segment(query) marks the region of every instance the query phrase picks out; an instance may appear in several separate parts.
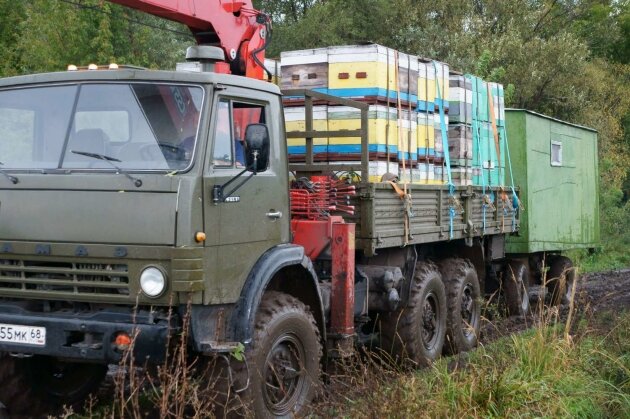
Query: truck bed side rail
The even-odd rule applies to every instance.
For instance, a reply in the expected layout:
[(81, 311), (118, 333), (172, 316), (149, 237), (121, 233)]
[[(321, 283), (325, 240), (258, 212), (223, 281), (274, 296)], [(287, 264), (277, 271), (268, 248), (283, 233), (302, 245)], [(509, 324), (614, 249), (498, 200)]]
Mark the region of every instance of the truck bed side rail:
[[(333, 171), (360, 171), (367, 174), (369, 170), (368, 116), (369, 104), (326, 94), (306, 89), (289, 89), (282, 92), (285, 97), (299, 100), (303, 98), (305, 110), (305, 131), (297, 131), (287, 132), (287, 138), (305, 138), (305, 163), (289, 163), (289, 170), (303, 174), (327, 173)], [(334, 163), (326, 162), (318, 163), (314, 162), (313, 139), (318, 138), (338, 138), (341, 137), (357, 137), (361, 139), (361, 158), (360, 165), (349, 163)], [(325, 131), (314, 130), (313, 106), (315, 102), (339, 105), (350, 107), (360, 110), (361, 114), (361, 127), (357, 130), (347, 130)]]

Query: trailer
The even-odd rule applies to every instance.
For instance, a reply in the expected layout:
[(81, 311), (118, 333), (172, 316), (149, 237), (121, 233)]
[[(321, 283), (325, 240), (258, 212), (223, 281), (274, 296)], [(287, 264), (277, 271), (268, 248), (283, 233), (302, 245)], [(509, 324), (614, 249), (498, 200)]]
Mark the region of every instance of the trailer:
[(505, 251), (513, 258), (527, 261), (531, 285), (543, 285), (548, 289), (552, 299), (564, 302), (569, 301), (576, 278), (572, 261), (563, 252), (575, 249), (594, 250), (600, 241), (599, 212), (599, 190), (597, 132), (590, 128), (573, 124), (530, 111), (519, 109), (507, 109), (507, 132), (514, 176), (520, 188), (520, 196), (526, 210), (522, 212), (519, 234), (508, 237)]

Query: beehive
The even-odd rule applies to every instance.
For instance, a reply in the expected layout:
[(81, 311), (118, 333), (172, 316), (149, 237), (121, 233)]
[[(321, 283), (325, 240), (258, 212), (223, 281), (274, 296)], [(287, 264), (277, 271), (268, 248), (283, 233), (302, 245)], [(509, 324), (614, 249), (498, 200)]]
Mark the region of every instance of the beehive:
[(449, 84), (450, 88), (449, 92), (449, 117), (451, 123), (459, 123), (472, 124), (472, 84), (471, 80), (467, 79), (462, 75), (457, 75), (451, 74)]
[(422, 112), (433, 113), (435, 110), (436, 84), (436, 72), (431, 60), (423, 59), (422, 58), (418, 60), (418, 102), (417, 111)]
[[(285, 107), (284, 109), (286, 132), (292, 132), (297, 131), (302, 132), (306, 130), (305, 121), (305, 107)], [(313, 129), (317, 131), (328, 131), (328, 106), (313, 106)], [(305, 138), (292, 138), (287, 140), (288, 151), (289, 156), (295, 158), (295, 156), (304, 156), (306, 151), (306, 142)], [(314, 154), (328, 153), (329, 138), (315, 138), (313, 141), (313, 150)]]
[(487, 83), (492, 95), (495, 120), (499, 127), (505, 127), (505, 105), (504, 92), (503, 85), (496, 83), (491, 82)]
[(282, 89), (307, 88), (336, 96), (365, 101), (371, 103), (388, 103), (396, 105), (399, 93), (401, 102), (406, 106), (416, 107), (418, 87), (418, 62), (416, 57), (376, 44), (368, 44), (285, 52), (281, 54), (282, 70)]
[[(435, 140), (435, 156), (438, 158), (444, 158), (444, 147), (442, 133), (442, 128), (441, 117), (439, 113), (436, 113), (432, 115), (433, 117), (433, 124)], [(448, 130), (449, 122), (449, 116), (444, 114), (444, 126), (446, 130)], [(448, 131), (446, 134), (448, 135)]]
[(498, 186), (505, 185), (505, 160), (506, 156), (505, 147), (505, 133), (500, 130), (497, 132), (498, 136), (498, 143), (495, 139), (493, 129), (491, 124), (487, 122), (480, 122), (473, 125), (473, 132), (477, 132), (476, 137), (473, 133), (473, 166), (479, 169), (473, 177), (473, 182), (475, 185)]
[(472, 166), (473, 150), (473, 138), (471, 125), (466, 124), (450, 124), (448, 132), (449, 153), (451, 165), (458, 166)]
[(438, 61), (433, 60), (432, 63), (435, 70), (436, 86), (435, 101), (436, 111), (440, 105), (443, 105), (445, 111), (449, 111), (449, 94), (450, 90), (449, 83), (450, 85), (449, 77), (449, 65), (445, 63)]
[(451, 170), (451, 178), (454, 185), (459, 186), (467, 186), (473, 184), (473, 171), (472, 167), (453, 167)]
[(468, 74), (464, 77), (471, 81), (472, 95), (472, 119), (479, 121), (485, 122), (489, 121), (488, 86), (481, 78)]
[[(415, 117), (415, 113), (404, 110), (399, 114), (396, 108), (379, 105), (370, 105), (368, 115), (369, 152), (372, 159), (389, 159), (393, 161), (404, 159), (411, 162), (417, 161), (417, 121)], [(355, 108), (340, 106), (328, 106), (328, 126), (331, 131), (346, 130), (356, 130), (361, 128), (360, 111)], [(351, 154), (359, 155), (361, 151), (360, 138), (352, 137), (338, 137), (330, 140), (329, 151), (340, 156)], [(402, 131), (399, 137), (399, 126)]]
[(435, 156), (435, 136), (434, 119), (433, 114), (429, 114), (421, 112), (417, 114), (418, 121), (417, 125), (418, 141), (418, 160), (425, 161), (432, 160)]

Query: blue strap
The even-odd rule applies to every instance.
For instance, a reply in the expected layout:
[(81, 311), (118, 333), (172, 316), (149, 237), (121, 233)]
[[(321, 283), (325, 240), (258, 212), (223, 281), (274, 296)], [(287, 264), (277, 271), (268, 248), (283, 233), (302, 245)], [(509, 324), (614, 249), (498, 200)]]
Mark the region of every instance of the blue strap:
[[(436, 87), (439, 113), (440, 117), (440, 124), (442, 141), (445, 163), (447, 174), (447, 183), (450, 196), (454, 197), (455, 191), (455, 186), (452, 181), (449, 149), (447, 129), (445, 121), (444, 100), (443, 100), (438, 77), (438, 72), (436, 62), (432, 61), (436, 76)], [(456, 213), (452, 205), (449, 207), (449, 240), (453, 238), (453, 226)]]
[(483, 218), (482, 223), (484, 236), (486, 233), (487, 217), (487, 208), (488, 206), (483, 198), (487, 193), (487, 185), (483, 168), (480, 128), (480, 123), (478, 114), (479, 110), (478, 97), (479, 93), (478, 86), (479, 79), (475, 76), (469, 75), (464, 76), (471, 81), (473, 91), (472, 110), (473, 108), (472, 121), (473, 139), (477, 146), (477, 154), (482, 186), (482, 212)]

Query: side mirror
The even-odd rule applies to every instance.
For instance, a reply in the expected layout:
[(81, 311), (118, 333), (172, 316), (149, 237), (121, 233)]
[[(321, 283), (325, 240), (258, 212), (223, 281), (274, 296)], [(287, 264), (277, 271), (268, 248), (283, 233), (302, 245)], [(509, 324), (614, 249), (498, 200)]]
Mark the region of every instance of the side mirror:
[(265, 172), (269, 164), (269, 157), (270, 141), (268, 129), (265, 124), (249, 124), (246, 129), (245, 133), (246, 157), (246, 164), (247, 170), (257, 173), (258, 172)]

